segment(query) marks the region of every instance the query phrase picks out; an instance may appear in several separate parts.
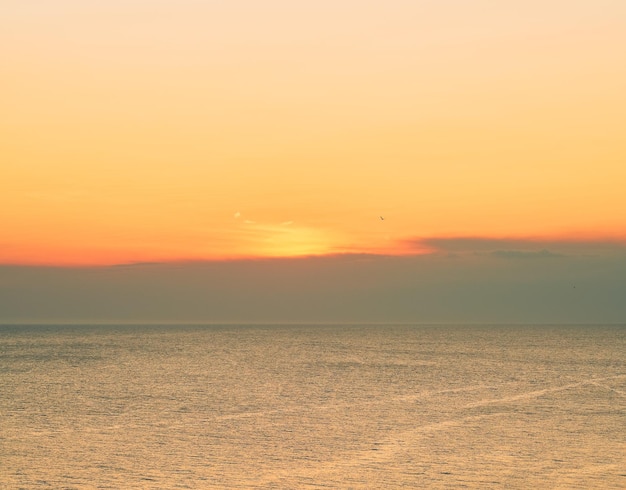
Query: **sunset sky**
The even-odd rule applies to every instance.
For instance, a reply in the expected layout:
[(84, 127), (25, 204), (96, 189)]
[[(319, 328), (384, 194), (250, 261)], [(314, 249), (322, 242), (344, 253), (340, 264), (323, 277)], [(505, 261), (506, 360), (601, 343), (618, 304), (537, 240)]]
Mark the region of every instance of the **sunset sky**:
[[(5, 273), (3, 291), (17, 291), (5, 272), (45, 267), (104, 267), (137, 263), (197, 264), (265, 259), (284, 267), (296, 257), (336, 256), (408, 258), (487, 255), (504, 259), (603, 256), (624, 264), (626, 237), (626, 2), (619, 0), (534, 0), (501, 2), (490, 0), (336, 1), (168, 0), (7, 0), (0, 7), (0, 177), (0, 262)], [(476, 276), (489, 283), (488, 265)]]

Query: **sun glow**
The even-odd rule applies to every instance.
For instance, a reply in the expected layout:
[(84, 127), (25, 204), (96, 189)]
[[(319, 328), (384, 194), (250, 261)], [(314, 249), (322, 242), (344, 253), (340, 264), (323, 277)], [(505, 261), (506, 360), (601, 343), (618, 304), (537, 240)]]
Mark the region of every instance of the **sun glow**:
[(332, 253), (339, 244), (337, 238), (330, 233), (317, 229), (283, 224), (280, 226), (259, 226), (255, 228), (258, 235), (258, 240), (251, 244), (251, 255), (256, 255), (264, 257), (292, 257), (314, 255), (322, 255)]

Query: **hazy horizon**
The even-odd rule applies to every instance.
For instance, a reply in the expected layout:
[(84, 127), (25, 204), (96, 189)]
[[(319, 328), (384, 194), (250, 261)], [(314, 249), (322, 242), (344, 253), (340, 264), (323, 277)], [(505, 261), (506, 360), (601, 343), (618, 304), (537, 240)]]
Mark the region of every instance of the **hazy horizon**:
[(481, 242), (472, 250), (457, 250), (453, 253), (409, 256), (350, 255), (296, 258), (142, 264), (92, 267), (0, 266), (0, 323), (29, 322), (256, 323), (360, 322), (373, 323), (620, 323), (626, 321), (626, 303), (622, 300), (626, 286), (626, 254), (621, 247), (605, 248), (604, 252), (591, 255), (563, 246), (549, 250), (532, 248), (491, 249)]

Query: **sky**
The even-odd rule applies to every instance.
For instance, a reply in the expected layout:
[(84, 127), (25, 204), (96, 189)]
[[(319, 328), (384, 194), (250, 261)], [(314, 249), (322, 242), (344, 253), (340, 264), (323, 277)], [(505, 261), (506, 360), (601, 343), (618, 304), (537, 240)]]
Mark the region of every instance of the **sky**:
[(6, 0), (0, 7), (0, 176), (0, 321), (456, 321), (626, 321), (626, 191), (626, 3), (620, 0), (566, 0), (497, 2), (492, 0), (333, 1), (239, 0)]

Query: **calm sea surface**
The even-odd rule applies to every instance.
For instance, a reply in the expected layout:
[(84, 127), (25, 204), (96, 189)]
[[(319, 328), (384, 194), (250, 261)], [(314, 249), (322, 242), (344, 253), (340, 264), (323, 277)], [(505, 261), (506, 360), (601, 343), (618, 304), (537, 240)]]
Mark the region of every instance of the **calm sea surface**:
[(626, 327), (622, 326), (253, 326), (0, 326), (0, 488), (116, 488), (430, 488), (626, 488)]

